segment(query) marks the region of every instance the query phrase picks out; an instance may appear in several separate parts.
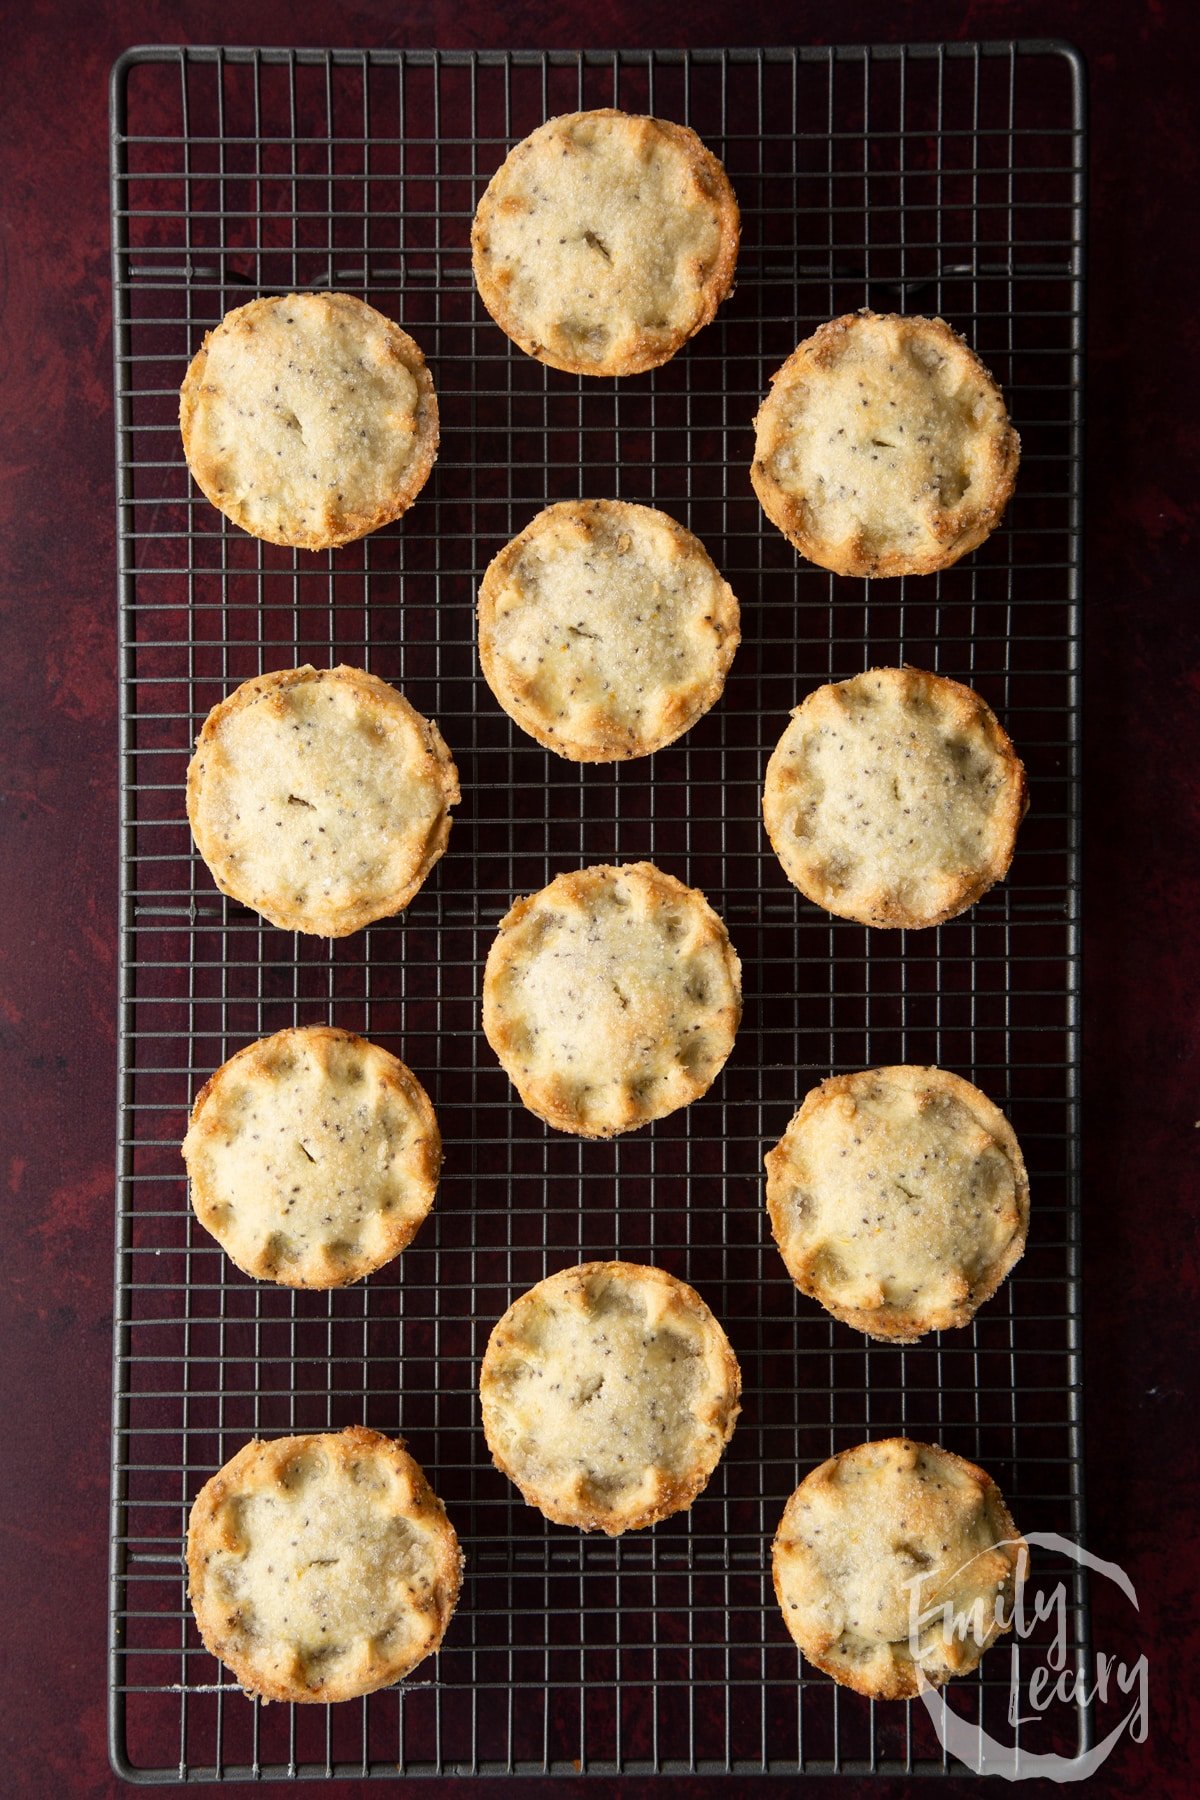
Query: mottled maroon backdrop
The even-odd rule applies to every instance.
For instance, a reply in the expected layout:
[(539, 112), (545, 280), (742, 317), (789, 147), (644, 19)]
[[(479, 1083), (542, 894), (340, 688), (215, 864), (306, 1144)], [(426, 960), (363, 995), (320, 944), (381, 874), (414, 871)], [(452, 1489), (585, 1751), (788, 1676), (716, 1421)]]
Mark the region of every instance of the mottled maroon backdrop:
[[(32, 0), (7, 12), (0, 65), (0, 393), (0, 689), (4, 698), (0, 983), (4, 1112), (2, 1284), (5, 1316), (1, 1613), (7, 1653), (0, 1755), (0, 1792), (35, 1799), (117, 1794), (104, 1743), (113, 1182), (116, 872), (115, 606), (106, 93), (109, 65), (127, 44), (153, 42), (523, 47), (922, 40), (935, 37), (1064, 36), (1080, 46), (1090, 62), (1092, 137), (1086, 568), (1084, 1206), (1088, 1547), (1126, 1568), (1140, 1595), (1138, 1618), (1108, 1584), (1095, 1590), (1095, 1643), (1116, 1654), (1150, 1656), (1151, 1724), (1147, 1743), (1122, 1742), (1092, 1792), (1178, 1796), (1197, 1792), (1197, 1561), (1192, 1370), (1199, 1341), (1195, 1248), (1197, 1080), (1197, 798), (1200, 793), (1199, 673), (1194, 538), (1200, 520), (1196, 190), (1200, 25), (1190, 0), (931, 3), (866, 0), (665, 4), (660, 0), (511, 0), (506, 8), (428, 0), (331, 8), (305, 0), (88, 5)], [(686, 1794), (767, 1792), (766, 1782), (660, 1781), (655, 1787)], [(629, 1793), (649, 1783), (594, 1781), (590, 1794)]]

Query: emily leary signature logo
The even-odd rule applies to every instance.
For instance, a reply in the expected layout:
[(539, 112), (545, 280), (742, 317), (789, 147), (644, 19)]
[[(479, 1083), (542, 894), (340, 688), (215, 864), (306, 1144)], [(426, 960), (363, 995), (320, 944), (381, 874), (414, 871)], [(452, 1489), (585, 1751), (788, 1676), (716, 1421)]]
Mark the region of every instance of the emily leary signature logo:
[[(1133, 1742), (1144, 1742), (1148, 1731), (1148, 1664), (1143, 1653), (1131, 1665), (1098, 1651), (1090, 1668), (1069, 1660), (1069, 1614), (1065, 1581), (1044, 1590), (1029, 1587), (1029, 1547), (1046, 1549), (1116, 1583), (1137, 1610), (1136, 1592), (1123, 1570), (1054, 1532), (1028, 1533), (1018, 1550), (1014, 1597), (1009, 1611), (1001, 1597), (990, 1610), (978, 1601), (965, 1613), (955, 1611), (952, 1601), (921, 1607), (920, 1588), (926, 1577), (918, 1573), (907, 1583), (910, 1593), (910, 1646), (919, 1668), (919, 1645), (939, 1619), (945, 1639), (964, 1641), (969, 1633), (982, 1648), (994, 1635), (992, 1623), (1013, 1629), (1007, 1719), (1015, 1734), (1012, 1743), (1001, 1743), (976, 1724), (953, 1713), (943, 1690), (923, 1684), (920, 1695), (944, 1749), (974, 1771), (1013, 1780), (1041, 1778), (1063, 1783), (1087, 1779), (1102, 1765), (1127, 1729)], [(1099, 1743), (1075, 1757), (1018, 1748), (1017, 1729), (1040, 1722), (1054, 1705), (1110, 1704), (1132, 1693), (1133, 1705)], [(1051, 1626), (1050, 1644), (1037, 1657), (1030, 1641), (1036, 1630)]]

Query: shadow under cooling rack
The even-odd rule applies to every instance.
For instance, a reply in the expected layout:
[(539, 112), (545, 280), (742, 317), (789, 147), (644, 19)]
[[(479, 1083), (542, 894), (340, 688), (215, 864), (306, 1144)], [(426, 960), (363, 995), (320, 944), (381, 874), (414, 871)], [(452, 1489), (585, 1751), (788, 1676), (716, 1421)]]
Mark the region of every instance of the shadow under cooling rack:
[[(1077, 1143), (1079, 554), (1084, 138), (1082, 71), (1063, 46), (1035, 44), (607, 54), (136, 49), (120, 60), (112, 86), (123, 846), (113, 1497), (111, 1720), (114, 1764), (137, 1781), (452, 1772), (953, 1770), (921, 1705), (868, 1703), (801, 1664), (773, 1600), (768, 1549), (787, 1497), (815, 1462), (864, 1438), (911, 1432), (984, 1464), (1024, 1529), (1081, 1535)], [(405, 1436), (459, 1530), (468, 1561), (462, 1598), (440, 1657), (397, 1688), (332, 1708), (255, 1707), (202, 1647), (188, 1609), (181, 1554), (189, 1505), (203, 1481), (250, 1437), (363, 1423)], [(280, 933), (218, 894), (192, 849), (182, 799), (189, 747), (210, 706), (248, 675), (305, 661), (358, 663), (397, 683), (450, 741), (464, 788), (448, 852), (405, 915), (333, 944)], [(829, 1074), (883, 1062), (943, 1063), (980, 1084), (1012, 1117), (1031, 1171), (1033, 1219), (1027, 1256), (970, 1327), (898, 1349), (865, 1341), (795, 1292), (765, 1227), (760, 1162), (809, 1087)], [(606, 104), (689, 122), (727, 165), (743, 214), (737, 289), (717, 320), (659, 371), (622, 382), (575, 380), (530, 361), (503, 338), (474, 295), (468, 233), (478, 195), (511, 144), (552, 114)], [(941, 314), (970, 339), (1003, 387), (1024, 448), (1018, 490), (1002, 526), (977, 553), (939, 576), (863, 584), (803, 564), (761, 515), (748, 481), (753, 416), (775, 368), (823, 319), (861, 306)], [(481, 961), (507, 905), (568, 867), (647, 858), (703, 890), (727, 922), (744, 966), (745, 1020), (724, 1076), (690, 1109), (610, 1144), (550, 1132), (516, 1103), (477, 1026)], [(490, 1324), (521, 1289), (560, 1266), (610, 1255), (660, 1263), (698, 1287), (727, 1328), (745, 1374), (744, 1413), (724, 1461), (690, 1514), (601, 1543), (547, 1524), (489, 1464), (474, 1387)], [(999, 712), (1027, 764), (1033, 801), (1009, 879), (965, 916), (929, 933), (872, 933), (818, 913), (788, 885), (761, 832), (762, 765), (797, 700), (820, 682), (904, 661), (972, 682)], [(565, 765), (518, 732), (481, 682), (474, 647), (474, 591), (492, 554), (549, 501), (586, 495), (647, 501), (698, 533), (741, 600), (743, 638), (722, 702), (684, 739), (641, 764)], [(443, 448), (428, 486), (402, 522), (330, 556), (287, 552), (231, 528), (190, 486), (177, 434), (178, 384), (205, 331), (252, 293), (333, 286), (357, 293), (401, 321), (425, 350), (440, 396)], [(243, 1278), (192, 1220), (178, 1151), (193, 1094), (216, 1066), (253, 1037), (308, 1021), (357, 1029), (402, 1054), (434, 1096), (447, 1153), (435, 1211), (399, 1262), (341, 1293), (285, 1292)], [(950, 1694), (955, 1710), (1004, 1736), (1010, 1659), (1000, 1648)], [(1091, 1730), (1085, 1707), (1020, 1733), (1023, 1748), (1074, 1754)], [(1087, 1651), (1086, 1593), (1066, 1570), (1072, 1656)]]

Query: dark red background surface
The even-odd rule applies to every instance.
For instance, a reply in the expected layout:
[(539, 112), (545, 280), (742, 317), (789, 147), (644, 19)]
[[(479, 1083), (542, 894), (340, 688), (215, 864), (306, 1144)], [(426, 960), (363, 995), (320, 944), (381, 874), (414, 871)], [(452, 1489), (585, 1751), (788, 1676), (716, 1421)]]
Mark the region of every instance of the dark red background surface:
[[(116, 664), (106, 99), (108, 67), (126, 45), (151, 42), (521, 47), (923, 40), (937, 37), (1064, 36), (1084, 50), (1090, 68), (1092, 133), (1086, 569), (1084, 1223), (1088, 1548), (1124, 1566), (1139, 1591), (1139, 1615), (1107, 1584), (1093, 1595), (1096, 1647), (1150, 1660), (1151, 1724), (1147, 1743), (1122, 1742), (1089, 1791), (1162, 1796), (1197, 1792), (1197, 1553), (1192, 1373), (1199, 1344), (1195, 1243), (1200, 932), (1197, 928), (1200, 656), (1194, 567), (1200, 469), (1197, 184), (1200, 21), (1188, 0), (945, 5), (857, 0), (782, 7), (774, 0), (662, 5), (661, 0), (510, 0), (509, 6), (294, 3), (57, 5), (38, 0), (7, 13), (0, 67), (0, 573), (3, 780), (0, 810), (0, 1047), (4, 1119), (1, 1284), (5, 1317), (0, 1609), (6, 1654), (0, 1746), (0, 1793), (97, 1799), (121, 1791), (104, 1749), (113, 1179), (116, 887)], [(765, 1781), (654, 1783), (674, 1795), (767, 1792)], [(591, 1781), (597, 1800), (652, 1784)], [(503, 1784), (447, 1781), (434, 1790), (458, 1795)]]

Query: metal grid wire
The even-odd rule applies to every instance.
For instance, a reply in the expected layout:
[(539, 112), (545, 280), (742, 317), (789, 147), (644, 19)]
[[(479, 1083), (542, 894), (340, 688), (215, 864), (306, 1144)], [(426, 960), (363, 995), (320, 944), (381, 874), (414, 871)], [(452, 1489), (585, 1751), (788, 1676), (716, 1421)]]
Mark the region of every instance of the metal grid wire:
[[(1081, 1533), (1077, 1276), (1077, 761), (1083, 82), (1077, 59), (1059, 45), (990, 44), (871, 49), (584, 54), (134, 50), (113, 71), (114, 240), (123, 758), (122, 992), (114, 1423), (113, 1756), (122, 1773), (152, 1779), (450, 1771), (937, 1770), (949, 1766), (921, 1705), (870, 1704), (801, 1665), (770, 1591), (769, 1544), (787, 1496), (816, 1461), (863, 1438), (906, 1431), (982, 1462), (1025, 1529)], [(187, 1607), (180, 1555), (188, 1506), (203, 1481), (250, 1437), (360, 1423), (406, 1437), (458, 1527), (468, 1559), (463, 1596), (440, 1658), (397, 1688), (332, 1708), (254, 1707), (201, 1646)], [(1028, 1255), (971, 1327), (903, 1348), (871, 1344), (795, 1292), (766, 1229), (760, 1162), (809, 1088), (830, 1073), (895, 1061), (940, 1063), (979, 1083), (1012, 1117), (1030, 1164), (1034, 1211)], [(306, 661), (368, 665), (440, 722), (463, 779), (450, 849), (405, 915), (333, 944), (283, 933), (221, 896), (192, 849), (182, 803), (188, 749), (210, 706), (247, 676)], [(737, 291), (718, 319), (659, 372), (620, 382), (565, 377), (520, 354), (485, 315), (471, 280), (468, 227), (479, 192), (512, 143), (552, 114), (603, 104), (690, 122), (727, 165), (744, 214)], [(861, 305), (944, 315), (973, 342), (1003, 386), (1025, 447), (1017, 494), (1001, 529), (973, 557), (939, 576), (862, 584), (804, 564), (761, 515), (748, 481), (753, 417), (771, 374), (818, 322)], [(745, 1373), (744, 1415), (722, 1465), (690, 1514), (611, 1542), (550, 1525), (489, 1465), (474, 1387), (488, 1329), (517, 1292), (575, 1260), (611, 1257), (658, 1262), (697, 1286), (727, 1328)], [(706, 1099), (613, 1144), (551, 1132), (521, 1107), (480, 1034), (477, 997), (483, 958), (508, 904), (569, 867), (643, 857), (703, 889), (725, 919), (744, 966), (745, 1018), (730, 1064)], [(932, 932), (870, 932), (817, 911), (784, 878), (759, 825), (763, 763), (798, 698), (822, 681), (905, 660), (975, 683), (1006, 722), (1031, 774), (1032, 802), (1011, 877), (964, 916)], [(744, 637), (723, 700), (685, 739), (646, 762), (577, 767), (539, 749), (499, 709), (477, 671), (472, 602), (486, 562), (548, 500), (586, 495), (651, 502), (696, 530), (742, 601)], [(427, 353), (441, 399), (443, 448), (427, 490), (400, 524), (330, 555), (279, 550), (232, 529), (189, 483), (177, 432), (177, 385), (204, 331), (251, 294), (331, 287), (358, 294), (403, 322)], [(244, 1278), (191, 1218), (178, 1149), (192, 1096), (214, 1068), (252, 1038), (308, 1021), (353, 1028), (399, 1052), (432, 1092), (447, 1150), (435, 1212), (399, 1261), (346, 1292), (291, 1292)], [(1004, 1737), (1009, 1653), (998, 1649), (952, 1693), (956, 1709)], [(1021, 1733), (1025, 1746), (1072, 1751), (1089, 1733), (1086, 1709)], [(1072, 1655), (1086, 1651), (1085, 1595), (1072, 1586)]]

